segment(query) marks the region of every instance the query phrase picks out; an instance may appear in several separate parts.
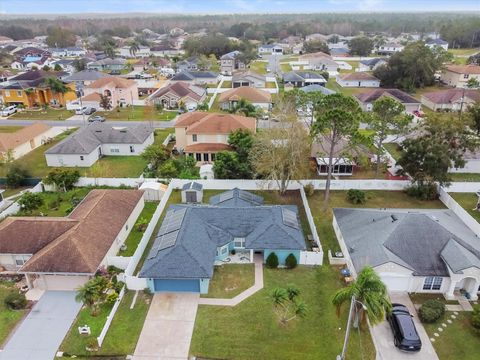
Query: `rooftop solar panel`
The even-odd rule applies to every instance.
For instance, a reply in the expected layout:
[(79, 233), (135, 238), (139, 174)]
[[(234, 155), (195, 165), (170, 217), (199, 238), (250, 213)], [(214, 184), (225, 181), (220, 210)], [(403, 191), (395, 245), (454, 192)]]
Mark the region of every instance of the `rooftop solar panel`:
[(297, 215), (296, 213), (290, 210), (286, 209), (282, 209), (282, 211), (283, 223), (287, 226), (292, 227), (298, 229), (299, 227)]

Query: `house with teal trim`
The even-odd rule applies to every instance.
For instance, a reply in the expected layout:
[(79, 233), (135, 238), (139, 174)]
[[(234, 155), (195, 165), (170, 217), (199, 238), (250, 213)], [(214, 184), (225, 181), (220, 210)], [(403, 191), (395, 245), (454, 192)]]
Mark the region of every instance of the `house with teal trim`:
[(253, 262), (254, 254), (262, 254), (264, 261), (273, 251), (278, 257), (280, 266), (285, 265), (285, 258), (292, 253), (300, 262), (300, 252), (306, 248), (304, 235), (300, 224), (297, 207), (293, 205), (264, 205), (263, 197), (238, 189), (233, 189), (210, 198), (210, 204), (178, 204), (170, 206), (157, 234), (153, 245), (138, 276), (147, 279), (149, 289), (153, 292), (189, 292), (208, 293), (209, 282), (213, 275), (215, 265), (232, 263), (237, 259), (241, 259), (245, 262)]

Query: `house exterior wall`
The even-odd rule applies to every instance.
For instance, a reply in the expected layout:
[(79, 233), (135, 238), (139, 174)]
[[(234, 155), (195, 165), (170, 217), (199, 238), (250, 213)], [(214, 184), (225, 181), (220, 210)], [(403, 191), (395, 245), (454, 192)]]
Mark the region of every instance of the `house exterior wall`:
[(297, 260), (297, 263), (300, 263), (300, 250), (281, 250), (268, 249), (264, 250), (264, 261), (265, 263), (269, 255), (273, 252), (277, 255), (279, 261), (279, 265), (283, 266), (285, 263), (286, 258), (291, 254), (293, 254)]
[(108, 83), (107, 86), (96, 88), (84, 88), (84, 94), (87, 95), (94, 93), (104, 94), (106, 90), (110, 91), (111, 95), (111, 103), (113, 108), (123, 103), (125, 105), (133, 105), (135, 101), (139, 99), (138, 94), (138, 88), (136, 83), (126, 88), (117, 88)]
[[(456, 101), (452, 103), (441, 103), (439, 104), (434, 102), (423, 96), (422, 95), (421, 100), (422, 104), (432, 110), (437, 111), (448, 110), (455, 111), (459, 111), (461, 106), (461, 100)], [(475, 101), (467, 97), (465, 97), (463, 101), (463, 110), (467, 109), (471, 106), (475, 104)]]
[(200, 279), (200, 293), (203, 294), (207, 294), (208, 292), (209, 287), (209, 283), (210, 279)]
[(25, 260), (31, 257), (31, 254), (0, 254), (0, 267), (4, 267), (7, 271), (16, 271), (21, 267), (16, 265), (16, 258), (19, 257), (23, 258)]
[(20, 145), (13, 149), (13, 156), (15, 160), (27, 154), (31, 151), (37, 148), (43, 144), (43, 141), (47, 140), (48, 138), (52, 138), (56, 136), (62, 132), (62, 131), (57, 130), (54, 126), (43, 133), (33, 138), (32, 141), (28, 141)]
[(355, 80), (344, 81), (340, 79), (337, 79), (337, 82), (340, 86), (345, 87), (379, 87), (380, 85), (380, 80)]
[[(82, 155), (72, 154), (45, 154), (46, 161), (48, 166), (53, 167), (89, 167), (93, 165), (99, 158), (99, 150), (100, 146), (99, 146), (89, 154)], [(81, 160), (81, 156), (83, 156), (83, 160)]]
[(469, 80), (469, 79), (474, 78), (480, 81), (480, 74), (461, 74), (450, 71), (447, 69), (442, 72), (441, 77), (441, 81), (448, 85), (458, 87), (460, 87), (464, 88)]

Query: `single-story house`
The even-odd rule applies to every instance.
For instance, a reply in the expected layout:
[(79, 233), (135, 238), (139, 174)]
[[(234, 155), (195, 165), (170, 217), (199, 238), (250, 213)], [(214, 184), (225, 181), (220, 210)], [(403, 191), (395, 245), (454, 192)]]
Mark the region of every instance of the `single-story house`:
[(165, 109), (175, 109), (179, 107), (179, 104), (183, 103), (188, 108), (196, 107), (204, 102), (206, 98), (206, 91), (204, 88), (184, 82), (175, 82), (158, 89), (148, 97), (147, 102), (152, 102), (156, 104), (162, 104)]
[(209, 71), (183, 71), (171, 77), (170, 81), (173, 82), (179, 81), (192, 83), (196, 85), (216, 84), (218, 83), (219, 75), (216, 73)]
[(380, 87), (380, 80), (374, 76), (368, 73), (364, 72), (357, 72), (353, 73), (350, 73), (336, 77), (336, 81), (340, 86), (345, 87), (366, 87), (371, 88), (376, 87)]
[(222, 110), (230, 110), (234, 108), (238, 102), (242, 99), (246, 100), (256, 107), (264, 110), (269, 111), (272, 106), (272, 97), (269, 92), (252, 87), (242, 86), (227, 91), (220, 94), (218, 100), (219, 105)]
[(307, 71), (291, 71), (284, 74), (283, 77), (283, 82), (287, 85), (291, 85), (295, 87), (302, 87), (313, 84), (318, 84), (324, 86), (327, 82), (324, 77), (315, 72)]
[(47, 125), (44, 123), (39, 122), (26, 126), (19, 130), (11, 133), (0, 133), (0, 157), (4, 159), (17, 159), (27, 154), (31, 151), (46, 143), (51, 139), (61, 133), (61, 131)]
[[(180, 61), (176, 63), (177, 72), (189, 71), (193, 71), (206, 70), (208, 69), (201, 69), (200, 62), (200, 57), (196, 56), (192, 56), (190, 57)], [(207, 67), (210, 68), (210, 66)]]
[(263, 44), (258, 46), (258, 54), (262, 55), (265, 54), (269, 54), (282, 55), (283, 53), (283, 47), (277, 44)]
[(377, 69), (379, 67), (387, 64), (387, 61), (383, 58), (374, 58), (372, 59), (362, 60), (359, 62), (358, 71), (362, 72), (367, 71), (373, 71)]
[(136, 190), (114, 190), (96, 189), (91, 191), (67, 217), (9, 217), (0, 223), (0, 267), (26, 275), (27, 286), (48, 290), (74, 290), (85, 283), (100, 269), (108, 266), (110, 257), (116, 255), (128, 236), (144, 206), (143, 192)]
[(233, 73), (232, 80), (232, 88), (238, 88), (236, 87), (246, 86), (258, 88), (265, 88), (267, 83), (266, 76), (256, 73), (252, 71), (244, 71), (240, 72)]
[(333, 212), (333, 226), (342, 251), (347, 261), (347, 265), (354, 275), (361, 271), (366, 266), (371, 266), (377, 273), (390, 291), (404, 291), (414, 293), (433, 293), (442, 294), (448, 299), (453, 299), (462, 288), (468, 293), (471, 300), (477, 300), (480, 283), (480, 244), (476, 235), (452, 210), (394, 209), (357, 209), (335, 208)]
[(105, 58), (103, 59), (91, 62), (87, 64), (87, 69), (93, 70), (104, 71), (120, 71), (126, 68), (127, 64), (128, 65), (125, 59), (119, 58), (112, 59), (110, 58)]
[(287, 205), (263, 205), (263, 198), (248, 192), (237, 189), (233, 189), (212, 197), (209, 205), (193, 204), (185, 204), (171, 205), (157, 234), (153, 245), (139, 274), (140, 278), (146, 278), (149, 288), (153, 292), (180, 292), (208, 293), (209, 283), (213, 275), (215, 264), (228, 263), (233, 249), (238, 254), (242, 254), (247, 261), (253, 262), (255, 255), (262, 256), (264, 262), (270, 253), (276, 253), (280, 265), (284, 265), (286, 257), (292, 254), (300, 261), (300, 252), (306, 249), (304, 236), (300, 224), (297, 206)]
[(312, 92), (320, 92), (324, 95), (329, 95), (337, 93), (333, 90), (329, 89), (324, 86), (323, 86), (316, 84), (312, 84), (314, 85), (309, 85), (299, 88), (299, 90), (300, 90), (307, 93)]
[(425, 44), (426, 46), (432, 49), (438, 47), (442, 48), (446, 51), (448, 50), (449, 44), (448, 42), (443, 40), (439, 38), (435, 38), (437, 39), (432, 39), (428, 40)]
[(339, 64), (333, 60), (332, 56), (322, 52), (315, 52), (317, 53), (312, 53), (301, 55), (298, 60), (301, 62), (307, 61), (309, 69), (319, 71), (327, 71), (330, 75), (334, 75), (338, 73)]
[(377, 47), (377, 54), (382, 55), (391, 55), (394, 53), (398, 52), (403, 51), (404, 47), (403, 45), (397, 43), (389, 42), (391, 43), (386, 43)]
[(415, 111), (420, 110), (421, 104), (419, 101), (408, 94), (398, 89), (384, 89), (382, 88), (360, 93), (355, 95), (357, 100), (364, 111), (371, 111), (373, 108), (373, 102), (383, 96), (387, 96), (391, 97), (405, 106), (406, 111), (411, 113)]
[(154, 140), (153, 129), (149, 126), (145, 125), (141, 125), (125, 127), (117, 127), (104, 123), (97, 122), (80, 129), (46, 151), (45, 154), (46, 161), (48, 166), (57, 167), (90, 167), (99, 159), (104, 156), (137, 156), (141, 154), (147, 146), (153, 144)]
[(470, 65), (448, 65), (444, 68), (440, 77), (440, 81), (441, 81), (447, 85), (453, 86), (455, 87), (466, 88), (469, 80), (473, 78), (480, 82), (480, 65), (468, 64)]
[(454, 88), (454, 89), (424, 93), (421, 97), (421, 103), (432, 110), (437, 111), (447, 110), (448, 111), (458, 111), (462, 108), (464, 110), (480, 101), (480, 90)]

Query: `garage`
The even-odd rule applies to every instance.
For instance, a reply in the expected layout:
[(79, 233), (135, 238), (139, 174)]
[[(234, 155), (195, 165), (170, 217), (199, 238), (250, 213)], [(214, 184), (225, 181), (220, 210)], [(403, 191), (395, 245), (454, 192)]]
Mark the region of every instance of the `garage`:
[(408, 276), (401, 276), (390, 274), (380, 274), (380, 277), (387, 287), (389, 291), (408, 291), (410, 286), (410, 277)]
[(66, 291), (70, 291), (75, 290), (80, 287), (84, 284), (89, 280), (89, 276), (61, 275), (40, 275), (38, 279), (35, 282), (35, 286), (45, 290)]
[(176, 279), (172, 280), (168, 279), (154, 279), (154, 286), (155, 292), (200, 292), (200, 284), (198, 279), (190, 280)]

